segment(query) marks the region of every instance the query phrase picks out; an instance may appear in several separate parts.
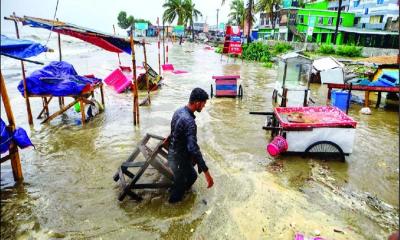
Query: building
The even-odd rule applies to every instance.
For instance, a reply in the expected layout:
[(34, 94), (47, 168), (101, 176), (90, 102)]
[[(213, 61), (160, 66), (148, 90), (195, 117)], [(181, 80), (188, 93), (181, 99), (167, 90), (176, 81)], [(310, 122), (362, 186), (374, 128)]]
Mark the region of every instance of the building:
[[(354, 27), (365, 29), (372, 29), (390, 31), (399, 31), (398, 19), (399, 17), (399, 6), (397, 0), (346, 0), (342, 2), (342, 10), (350, 12), (355, 14)], [(328, 4), (328, 10), (338, 10), (338, 1), (330, 1)]]

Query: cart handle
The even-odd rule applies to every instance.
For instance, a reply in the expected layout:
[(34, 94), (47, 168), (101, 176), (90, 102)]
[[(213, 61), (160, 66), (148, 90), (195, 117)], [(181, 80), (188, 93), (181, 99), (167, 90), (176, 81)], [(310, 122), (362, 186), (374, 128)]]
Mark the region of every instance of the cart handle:
[(274, 115), (274, 112), (249, 112), (249, 114), (258, 115)]

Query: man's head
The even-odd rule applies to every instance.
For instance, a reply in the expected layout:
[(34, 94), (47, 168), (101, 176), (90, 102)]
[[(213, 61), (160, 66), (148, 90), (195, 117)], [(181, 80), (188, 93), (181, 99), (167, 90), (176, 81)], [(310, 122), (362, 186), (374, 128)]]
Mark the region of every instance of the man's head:
[(194, 113), (194, 111), (200, 112), (204, 107), (206, 103), (206, 102), (209, 98), (208, 94), (203, 89), (199, 88), (194, 88), (190, 94), (189, 103), (188, 105)]

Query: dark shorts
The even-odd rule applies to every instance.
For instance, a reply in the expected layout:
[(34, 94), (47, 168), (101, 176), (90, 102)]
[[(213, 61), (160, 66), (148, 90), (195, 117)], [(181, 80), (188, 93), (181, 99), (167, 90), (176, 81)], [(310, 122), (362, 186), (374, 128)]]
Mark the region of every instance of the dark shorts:
[(187, 164), (179, 164), (175, 161), (168, 161), (169, 166), (173, 172), (174, 176), (174, 182), (172, 187), (171, 188), (171, 194), (169, 200), (170, 203), (178, 202), (182, 200), (184, 195), (185, 191), (189, 190), (194, 183), (197, 179), (197, 175), (196, 171), (191, 163)]

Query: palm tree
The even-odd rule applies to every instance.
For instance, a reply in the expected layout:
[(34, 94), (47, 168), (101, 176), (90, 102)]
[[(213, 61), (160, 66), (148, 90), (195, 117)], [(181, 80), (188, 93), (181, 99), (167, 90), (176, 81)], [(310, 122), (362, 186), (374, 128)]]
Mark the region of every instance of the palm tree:
[(189, 23), (191, 27), (192, 33), (192, 40), (194, 41), (194, 23), (193, 19), (197, 20), (199, 16), (202, 16), (202, 13), (198, 10), (195, 8), (195, 4), (193, 4), (192, 0), (184, 0), (185, 15), (185, 19), (184, 19), (186, 24)]
[(230, 11), (231, 11), (228, 16), (230, 17), (229, 21), (234, 24), (239, 26), (242, 28), (243, 28), (244, 20), (245, 13), (244, 2), (243, 0), (235, 0), (231, 3), (230, 7)]
[[(251, 38), (250, 36), (252, 24), (254, 23), (255, 19), (254, 15), (253, 15), (255, 12), (254, 0), (248, 0), (244, 15), (245, 23), (248, 27), (247, 32), (247, 42), (249, 43), (251, 42)], [(225, 0), (221, 0), (221, 4), (222, 6), (225, 2)]]
[(248, 0), (247, 6), (245, 12), (245, 16), (247, 28), (247, 43), (250, 43), (251, 41), (251, 35), (250, 37), (251, 32), (251, 28), (255, 19), (253, 13), (255, 12), (254, 5), (254, 0)]
[(277, 10), (279, 7), (280, 2), (281, 4), (281, 0), (259, 0), (259, 1), (256, 5), (256, 10), (259, 12), (267, 12), (271, 23), (272, 31), (276, 30), (275, 29), (276, 19), (278, 18), (278, 14)]
[(184, 24), (185, 16), (185, 4), (183, 0), (168, 0), (167, 2), (163, 4), (163, 8), (167, 8), (166, 9), (163, 14), (163, 20), (164, 24), (166, 22), (171, 23), (177, 18), (178, 18), (177, 23), (177, 25), (182, 25)]

